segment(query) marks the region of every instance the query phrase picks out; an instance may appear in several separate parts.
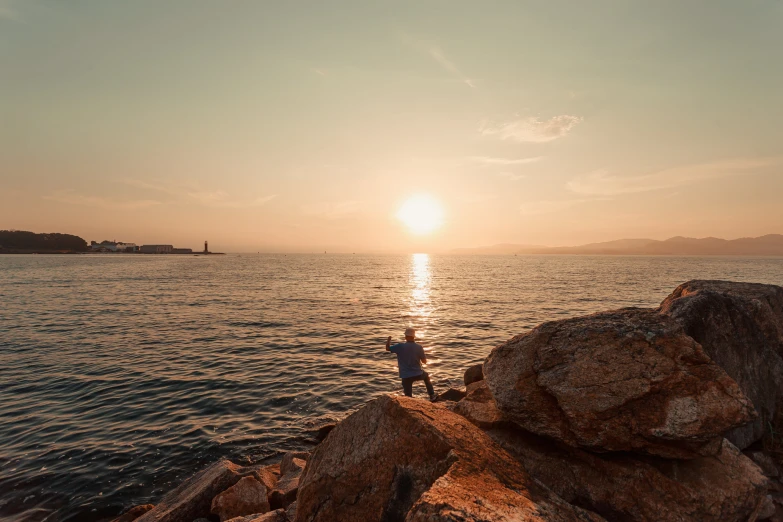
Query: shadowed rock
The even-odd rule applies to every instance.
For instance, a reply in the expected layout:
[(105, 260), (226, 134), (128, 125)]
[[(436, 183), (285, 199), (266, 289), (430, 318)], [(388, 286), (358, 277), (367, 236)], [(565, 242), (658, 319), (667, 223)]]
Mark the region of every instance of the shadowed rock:
[(325, 441), (314, 451), (302, 477), (297, 503), (296, 521), (300, 522), (441, 521), (552, 521), (603, 520), (596, 515), (566, 503), (531, 479), (521, 466), (477, 427), (440, 405), (405, 397), (383, 396), (372, 401), (340, 423)]
[(453, 401), (455, 402), (460, 400), (466, 396), (466, 392), (457, 388), (450, 388), (444, 392), (440, 393), (436, 398), (434, 402), (438, 402)]
[(286, 508), (292, 503), (296, 501), (299, 485), (300, 478), (310, 456), (310, 452), (289, 452), (284, 455), (280, 464), (280, 469), (281, 475), (278, 481), (276, 488), (271, 492), (269, 497), (272, 507), (276, 508)]
[(718, 522), (745, 521), (757, 507), (768, 510), (772, 508), (766, 496), (766, 480), (761, 470), (724, 438), (717, 455), (682, 461), (628, 454), (594, 454), (534, 435), (507, 427), (489, 429), (488, 434), (521, 462), (529, 473), (566, 501), (594, 511), (610, 520), (621, 520), (645, 522)]
[(472, 383), (480, 381), (484, 379), (483, 370), (483, 363), (481, 364), (477, 364), (468, 368), (464, 373), (463, 379), (466, 387)]
[(652, 310), (624, 309), (616, 311), (542, 324), (527, 334), (515, 337), (492, 351), (483, 366), (488, 388), (504, 416), (531, 432), (595, 451), (630, 451), (672, 458), (693, 458), (716, 453), (720, 449), (723, 433), (755, 419), (753, 405), (734, 382), (675, 321)]
[(723, 368), (752, 402), (758, 415), (754, 422), (734, 429), (725, 436), (742, 450), (763, 437), (769, 430), (769, 425), (778, 426), (783, 396), (783, 304), (783, 288), (772, 285), (696, 280), (681, 285), (661, 304), (660, 311), (682, 325), (686, 333), (697, 341), (714, 362)]

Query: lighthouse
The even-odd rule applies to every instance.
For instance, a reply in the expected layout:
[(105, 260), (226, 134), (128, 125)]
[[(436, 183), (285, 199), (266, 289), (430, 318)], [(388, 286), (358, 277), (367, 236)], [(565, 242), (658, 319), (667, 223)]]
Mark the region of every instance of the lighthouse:
[(206, 241), (205, 240), (204, 247), (204, 254), (209, 254), (208, 246), (208, 242)]

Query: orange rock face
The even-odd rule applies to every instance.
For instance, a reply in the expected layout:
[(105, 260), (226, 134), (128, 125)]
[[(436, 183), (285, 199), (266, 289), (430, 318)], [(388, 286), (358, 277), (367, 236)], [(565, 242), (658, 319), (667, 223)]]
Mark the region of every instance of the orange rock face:
[(694, 458), (719, 452), (724, 431), (746, 424), (756, 417), (753, 405), (736, 384), (675, 321), (659, 314), (654, 310), (624, 309), (616, 311), (543, 324), (527, 334), (515, 337), (492, 351), (484, 365), (484, 372), (489, 389), (503, 415), (528, 431), (593, 451), (628, 451), (671, 458)]
[(384, 396), (370, 402), (340, 423), (323, 443), (317, 447), (309, 461), (301, 480), (297, 500), (296, 521), (301, 522), (438, 521), (600, 521), (601, 517), (566, 503), (530, 478), (519, 463), (511, 457), (478, 428), (443, 406), (405, 397)]
[(259, 513), (263, 514), (270, 511), (267, 488), (253, 477), (249, 476), (241, 479), (233, 486), (214, 497), (211, 506), (211, 512), (219, 516), (222, 522), (235, 517)]
[(699, 342), (713, 361), (724, 369), (753, 403), (758, 415), (755, 421), (733, 430), (725, 436), (742, 450), (764, 437), (770, 426), (780, 426), (783, 394), (783, 288), (772, 285), (718, 281), (691, 281), (678, 287), (661, 305), (660, 312), (682, 325), (686, 333)]

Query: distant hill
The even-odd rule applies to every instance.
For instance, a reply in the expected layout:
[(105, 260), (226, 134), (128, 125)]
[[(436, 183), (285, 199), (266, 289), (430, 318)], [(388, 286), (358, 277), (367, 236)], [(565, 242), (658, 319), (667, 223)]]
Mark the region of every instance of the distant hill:
[(498, 244), (490, 246), (471, 248), (460, 248), (452, 250), (451, 253), (465, 255), (500, 255), (523, 254), (528, 254), (533, 253), (536, 251), (548, 248), (548, 247), (541, 245), (502, 244)]
[(27, 231), (0, 230), (0, 253), (32, 253), (71, 252), (83, 252), (87, 250), (87, 242), (80, 237), (74, 235), (57, 233), (35, 233)]
[(472, 254), (550, 254), (593, 255), (731, 255), (754, 256), (783, 256), (783, 235), (771, 234), (755, 238), (744, 238), (729, 240), (711, 237), (703, 238), (672, 237), (666, 240), (638, 239), (626, 239), (568, 247), (536, 247), (528, 245), (511, 245), (507, 244), (473, 249), (457, 249), (453, 253)]

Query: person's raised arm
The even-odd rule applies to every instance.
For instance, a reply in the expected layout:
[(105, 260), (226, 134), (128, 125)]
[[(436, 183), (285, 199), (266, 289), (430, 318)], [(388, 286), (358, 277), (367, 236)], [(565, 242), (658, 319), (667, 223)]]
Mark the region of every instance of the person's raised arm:
[(391, 337), (390, 335), (387, 339), (385, 347), (386, 347), (386, 351), (390, 351), (391, 341)]
[(427, 361), (426, 354), (424, 351), (423, 347), (422, 346), (420, 353), (420, 359), (423, 364), (427, 364)]

